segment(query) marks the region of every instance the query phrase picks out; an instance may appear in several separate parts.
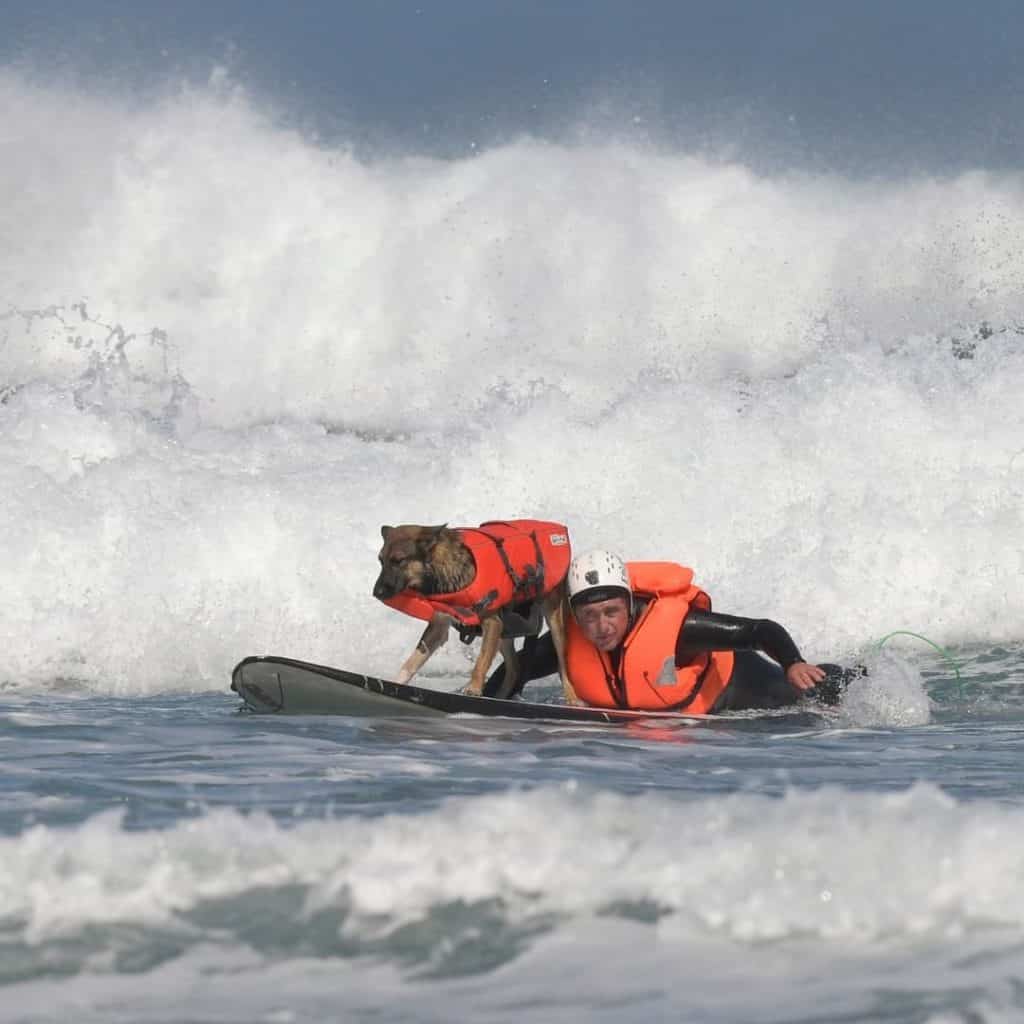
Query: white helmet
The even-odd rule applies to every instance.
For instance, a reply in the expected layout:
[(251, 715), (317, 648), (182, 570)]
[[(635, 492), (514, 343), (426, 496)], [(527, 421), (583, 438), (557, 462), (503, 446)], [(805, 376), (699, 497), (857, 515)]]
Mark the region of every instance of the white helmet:
[(567, 575), (567, 583), (570, 605), (574, 609), (582, 605), (625, 595), (632, 613), (632, 594), (628, 572), (624, 561), (614, 553), (601, 549), (578, 555), (571, 560)]

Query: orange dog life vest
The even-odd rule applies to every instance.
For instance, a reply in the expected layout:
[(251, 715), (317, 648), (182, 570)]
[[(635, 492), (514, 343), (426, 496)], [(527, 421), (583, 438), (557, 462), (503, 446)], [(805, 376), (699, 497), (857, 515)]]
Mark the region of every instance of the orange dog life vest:
[(454, 528), (460, 539), (470, 550), (476, 566), (475, 578), (467, 587), (452, 593), (427, 595), (408, 589), (384, 601), (388, 606), (427, 621), (437, 612), (448, 614), (466, 626), (478, 626), (481, 618), (508, 606), (533, 601), (552, 592), (564, 580), (571, 558), (571, 550), (567, 528), (559, 523), (532, 520), (487, 521), (478, 528)]
[(730, 680), (734, 663), (733, 651), (701, 652), (681, 668), (674, 665), (678, 633), (691, 608), (710, 611), (711, 599), (693, 583), (693, 570), (670, 562), (627, 562), (634, 597), (647, 600), (645, 607), (624, 641), (617, 671), (613, 670), (611, 658), (588, 641), (572, 615), (567, 617), (566, 656), (568, 676), (577, 695), (588, 704), (600, 707), (666, 711), (676, 710), (694, 714), (707, 714)]

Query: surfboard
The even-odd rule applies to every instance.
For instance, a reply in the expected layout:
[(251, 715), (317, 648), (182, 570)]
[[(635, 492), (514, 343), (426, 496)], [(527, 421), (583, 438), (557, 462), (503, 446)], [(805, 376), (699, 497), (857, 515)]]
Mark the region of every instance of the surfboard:
[(708, 721), (708, 716), (682, 714), (675, 712), (637, 711), (500, 699), (432, 689), (282, 657), (257, 656), (244, 658), (233, 668), (231, 688), (243, 699), (243, 709), (259, 713), (381, 717), (466, 714), (491, 717), (603, 724), (643, 720)]

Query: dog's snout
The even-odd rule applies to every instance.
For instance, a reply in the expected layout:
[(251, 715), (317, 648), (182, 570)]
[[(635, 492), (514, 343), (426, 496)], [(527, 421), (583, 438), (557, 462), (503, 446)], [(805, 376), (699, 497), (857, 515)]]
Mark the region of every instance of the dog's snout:
[(379, 577), (373, 587), (373, 595), (376, 599), (383, 600), (393, 597), (396, 591), (392, 585), (382, 577)]

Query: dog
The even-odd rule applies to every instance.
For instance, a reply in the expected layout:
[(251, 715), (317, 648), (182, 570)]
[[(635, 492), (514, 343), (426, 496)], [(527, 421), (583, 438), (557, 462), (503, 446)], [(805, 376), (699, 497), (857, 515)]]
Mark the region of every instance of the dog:
[(491, 665), (500, 647), (507, 671), (496, 697), (507, 698), (518, 690), (519, 669), (514, 637), (535, 637), (546, 620), (556, 650), (564, 698), (569, 703), (579, 703), (567, 675), (565, 664), (565, 640), (568, 609), (565, 578), (571, 556), (567, 529), (560, 524), (534, 520), (489, 521), (474, 528), (411, 525), (381, 526), (380, 573), (373, 587), (373, 596), (392, 607), (429, 622), (414, 650), (402, 665), (396, 681), (407, 684), (448, 637), (453, 625), (467, 642), (480, 635), (482, 644), (465, 693), (481, 696)]

